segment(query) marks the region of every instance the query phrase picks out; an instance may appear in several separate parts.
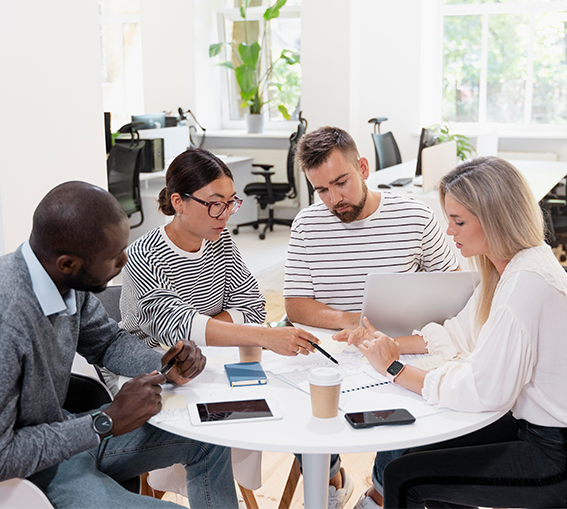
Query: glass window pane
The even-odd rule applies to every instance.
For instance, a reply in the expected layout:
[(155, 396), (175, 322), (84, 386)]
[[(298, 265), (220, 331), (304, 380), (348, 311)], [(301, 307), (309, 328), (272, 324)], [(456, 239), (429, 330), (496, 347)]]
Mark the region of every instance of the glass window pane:
[(443, 117), (450, 121), (471, 122), (477, 122), (479, 109), (479, 94), (481, 51), (481, 16), (445, 16), (444, 36), (443, 89)]
[(289, 50), (300, 53), (301, 27), (301, 22), (299, 18), (277, 18), (271, 21), (268, 42), (271, 46), (271, 62), (275, 62), (273, 68), (269, 89), (270, 108), (269, 112), (270, 120), (284, 121), (284, 119), (278, 108), (279, 104), (285, 106), (294, 121), (298, 119), (300, 107), (301, 83), (301, 64), (290, 65), (283, 59), (279, 59), (282, 50)]
[(487, 121), (491, 122), (512, 123), (524, 123), (524, 117), (527, 68), (527, 59), (529, 39), (529, 21), (527, 15), (507, 14), (489, 16), (488, 66), (487, 73)]
[(534, 72), (532, 122), (536, 123), (567, 124), (567, 13), (563, 12), (537, 14), (535, 21)]
[(514, 3), (523, 3), (536, 1), (548, 1), (546, 0), (444, 0), (445, 4), (491, 4)]

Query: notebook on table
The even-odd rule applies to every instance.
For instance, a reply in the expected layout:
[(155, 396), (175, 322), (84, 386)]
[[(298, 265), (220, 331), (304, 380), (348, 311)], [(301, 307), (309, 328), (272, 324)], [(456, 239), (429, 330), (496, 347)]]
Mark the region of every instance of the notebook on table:
[(247, 362), (243, 363), (224, 364), (224, 366), (231, 387), (239, 386), (258, 385), (262, 385), (267, 383), (267, 377), (260, 363), (258, 362)]
[(441, 323), (445, 320), (456, 316), (465, 306), (479, 281), (478, 272), (425, 272), (403, 273), (376, 273), (367, 275), (361, 317), (366, 316), (375, 328), (391, 337), (410, 335), (415, 329), (419, 329), (431, 322)]

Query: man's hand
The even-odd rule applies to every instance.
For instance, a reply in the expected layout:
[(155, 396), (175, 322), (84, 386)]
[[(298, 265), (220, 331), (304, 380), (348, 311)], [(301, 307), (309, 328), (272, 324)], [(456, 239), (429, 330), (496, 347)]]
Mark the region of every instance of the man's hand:
[(183, 385), (200, 374), (204, 370), (206, 363), (206, 358), (198, 346), (192, 341), (184, 339), (177, 342), (177, 344), (169, 349), (162, 358), (162, 367), (166, 365), (171, 359), (175, 358), (176, 362), (170, 371), (166, 375), (168, 380), (178, 385)]
[(318, 344), (319, 342), (318, 338), (307, 332), (301, 329), (292, 327), (277, 327), (269, 329), (262, 328), (263, 338), (262, 346), (273, 351), (278, 354), (289, 356), (295, 356), (299, 354), (307, 355), (309, 352), (313, 352), (315, 349), (308, 341)]
[(347, 342), (349, 346), (354, 344), (357, 348), (365, 341), (372, 341), (374, 338), (374, 334), (376, 330), (365, 316), (363, 319), (364, 326), (359, 327), (354, 330), (349, 329), (345, 329), (333, 335), (332, 338), (336, 341), (343, 342)]
[(141, 426), (150, 418), (161, 410), (161, 393), (162, 389), (160, 385), (166, 382), (165, 376), (155, 371), (153, 373), (140, 375), (124, 384), (109, 407), (105, 411), (112, 419), (114, 424), (113, 435), (116, 436), (124, 434), (134, 430)]
[(386, 370), (394, 361), (399, 359), (400, 353), (400, 347), (397, 341), (378, 331), (374, 333), (374, 339), (370, 341), (366, 340), (358, 346), (359, 351), (366, 357), (375, 370), (384, 376), (386, 376)]

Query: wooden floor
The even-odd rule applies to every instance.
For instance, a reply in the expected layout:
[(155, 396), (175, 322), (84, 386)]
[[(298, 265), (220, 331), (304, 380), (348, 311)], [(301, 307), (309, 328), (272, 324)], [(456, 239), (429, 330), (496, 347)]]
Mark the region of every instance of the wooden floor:
[[(263, 486), (254, 493), (260, 509), (277, 509), (293, 460), (293, 454), (264, 452), (262, 456), (262, 474)], [(284, 264), (256, 276), (261, 290), (266, 299), (267, 321), (279, 321), (285, 312), (282, 290), (284, 281)], [(347, 454), (341, 455), (342, 465), (354, 482), (355, 486), (353, 495), (347, 504), (345, 509), (351, 509), (358, 499), (361, 493), (371, 485), (371, 472), (375, 453), (363, 453), (361, 454)], [(290, 508), (295, 509), (303, 508), (303, 485), (301, 478)], [(164, 499), (189, 507), (186, 498), (172, 493), (167, 493)]]

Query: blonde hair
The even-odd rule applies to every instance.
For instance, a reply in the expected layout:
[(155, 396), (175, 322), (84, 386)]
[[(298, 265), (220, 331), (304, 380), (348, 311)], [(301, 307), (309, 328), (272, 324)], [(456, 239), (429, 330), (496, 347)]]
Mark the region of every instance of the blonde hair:
[[(449, 195), (477, 217), (486, 237), (489, 251), (493, 257), (499, 260), (510, 260), (521, 250), (541, 245), (544, 241), (544, 222), (541, 210), (523, 176), (511, 163), (496, 157), (479, 157), (469, 162), (465, 162), (444, 176), (439, 185), (440, 201), (445, 214), (445, 195)], [(480, 272), (482, 285), (482, 291), (477, 306), (476, 321), (479, 328), (485, 323), (489, 315), (494, 294), (500, 275), (491, 261), (486, 255), (475, 256), (473, 262)]]

